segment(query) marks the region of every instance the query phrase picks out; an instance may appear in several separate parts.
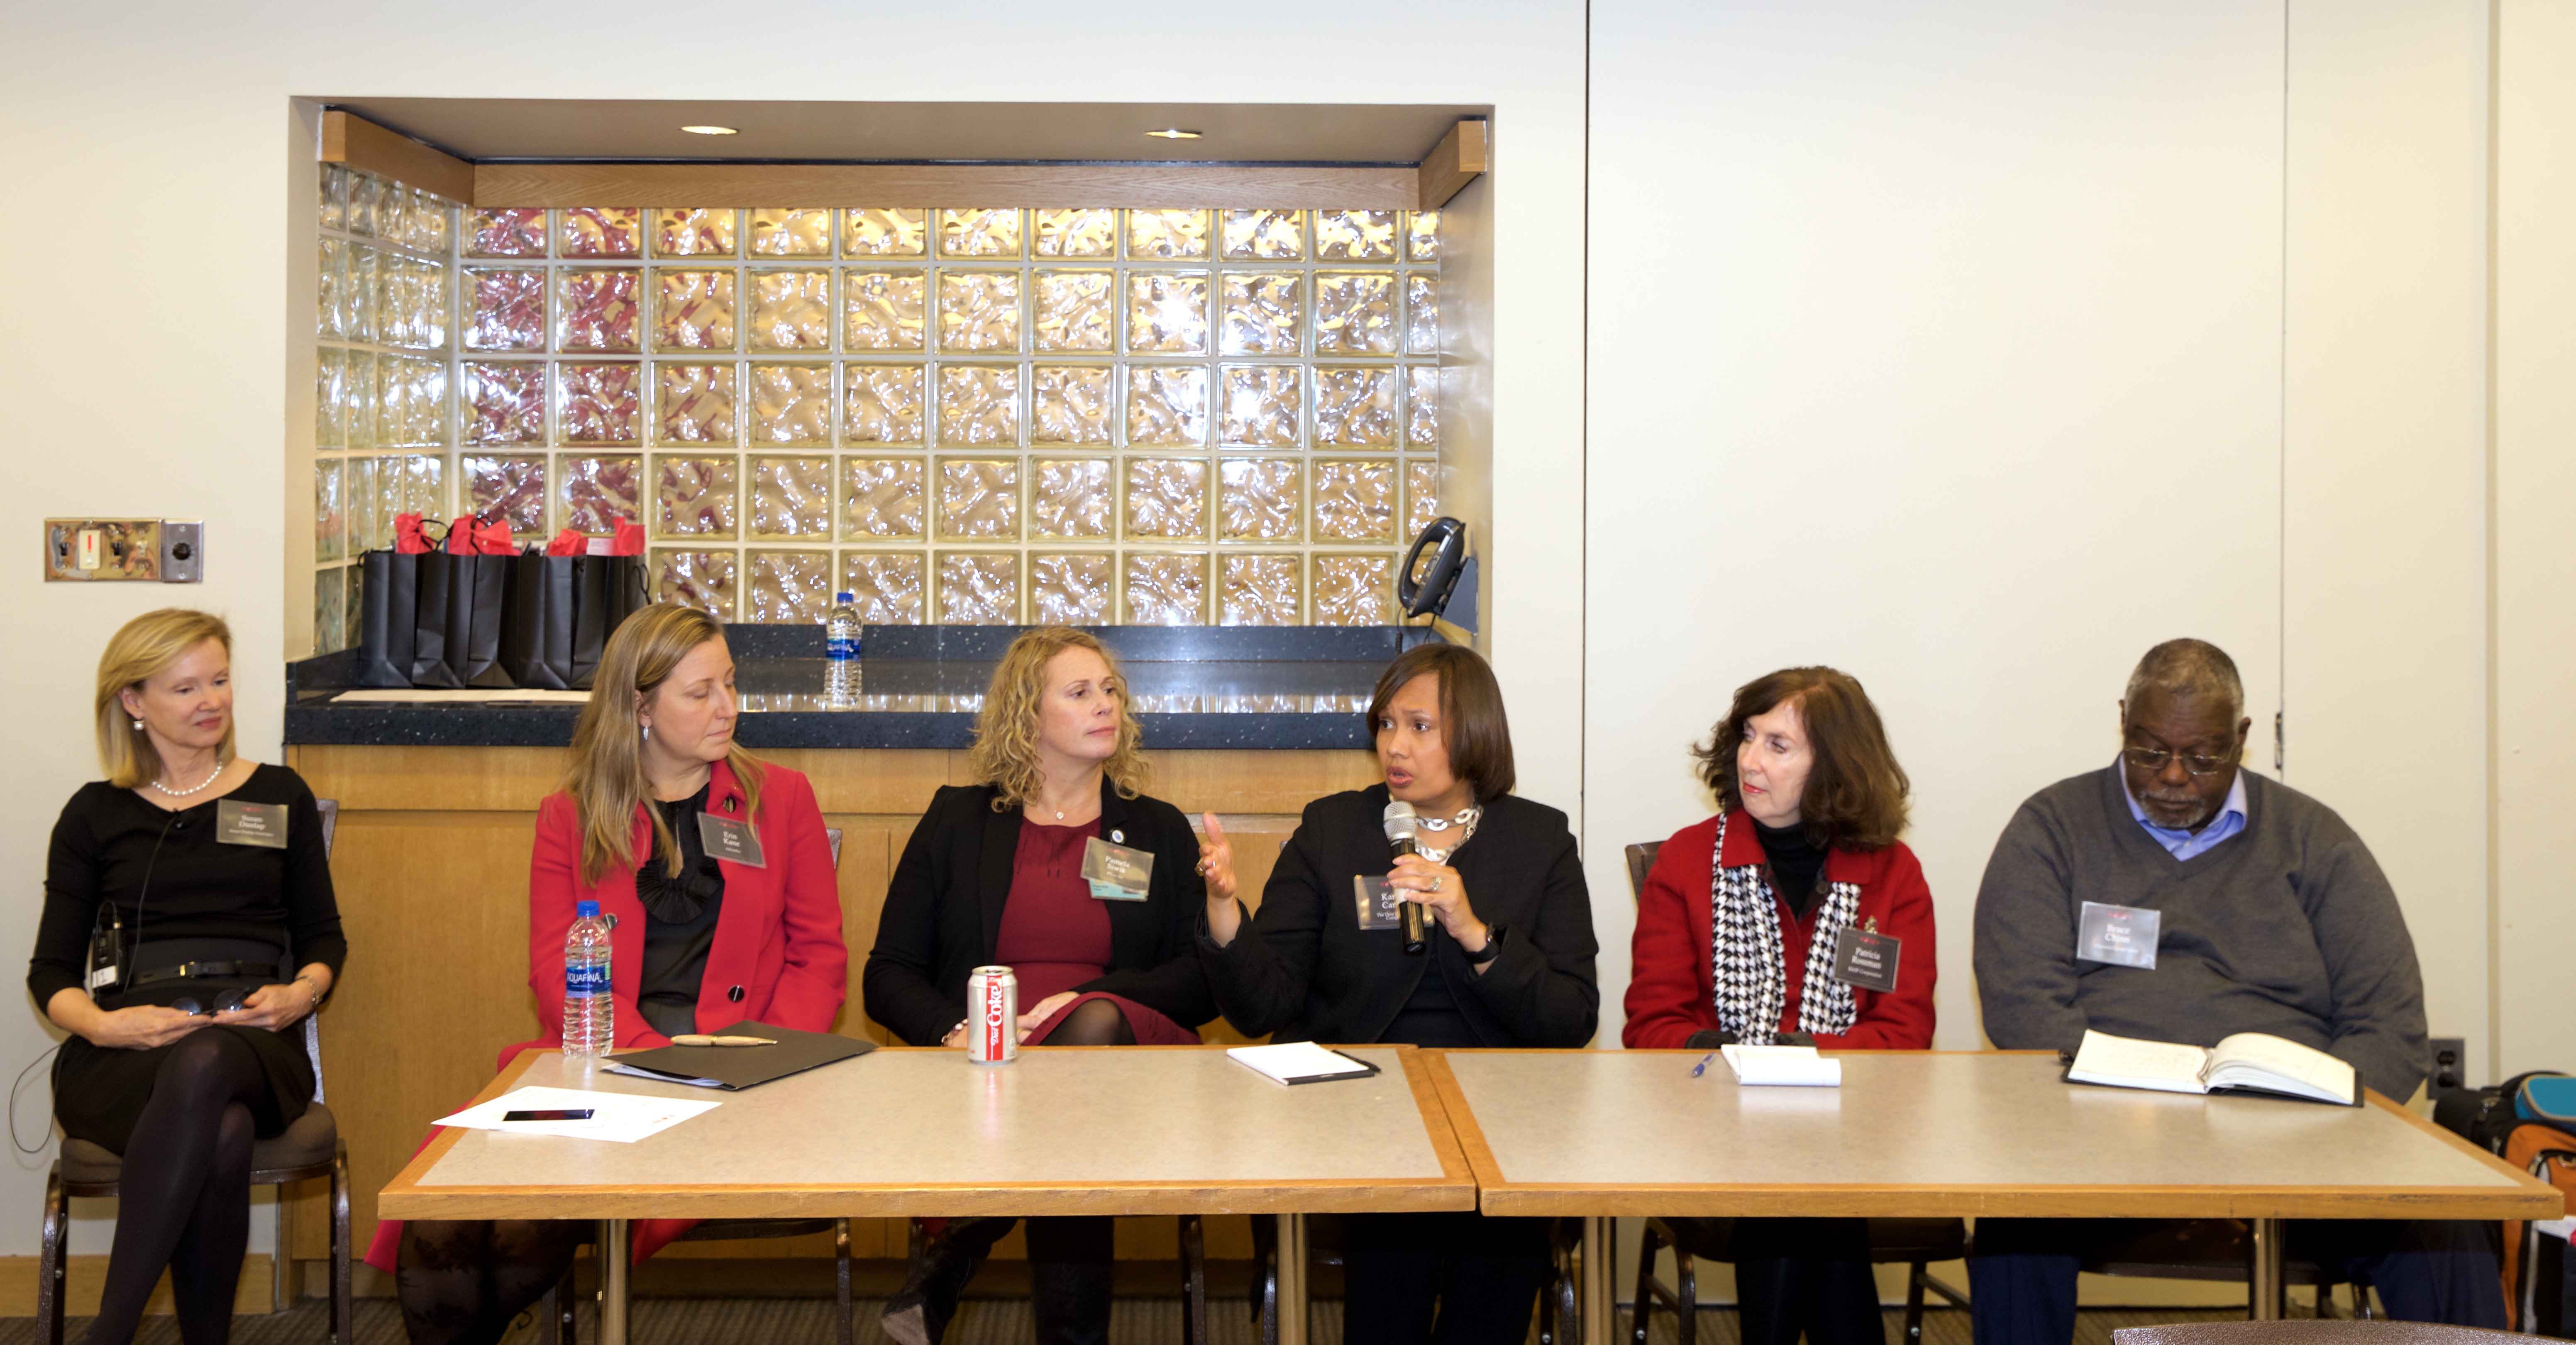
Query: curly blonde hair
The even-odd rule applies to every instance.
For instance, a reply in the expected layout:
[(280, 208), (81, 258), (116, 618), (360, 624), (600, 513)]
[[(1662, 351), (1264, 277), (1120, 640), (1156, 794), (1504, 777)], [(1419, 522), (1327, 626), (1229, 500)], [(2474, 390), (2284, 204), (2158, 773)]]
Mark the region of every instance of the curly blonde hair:
[(1109, 685), (1119, 704), (1117, 746), (1103, 765), (1104, 773), (1123, 799), (1140, 796), (1149, 770), (1141, 749), (1141, 734), (1117, 659), (1093, 634), (1069, 627), (1052, 626), (1028, 630), (1013, 641), (996, 667), (975, 727), (969, 766), (974, 777), (997, 788), (993, 806), (998, 813), (1017, 808), (1035, 796), (1044, 779), (1037, 751), (1041, 704), (1047, 692), (1047, 669), (1056, 656), (1070, 649), (1085, 649), (1099, 656), (1110, 670)]

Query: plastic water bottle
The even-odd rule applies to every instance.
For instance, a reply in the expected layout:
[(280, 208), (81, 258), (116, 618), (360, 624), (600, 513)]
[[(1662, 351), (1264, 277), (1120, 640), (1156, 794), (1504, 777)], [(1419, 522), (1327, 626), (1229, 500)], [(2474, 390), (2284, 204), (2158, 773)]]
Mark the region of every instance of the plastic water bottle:
[(570, 1056), (603, 1056), (615, 1043), (610, 963), (611, 949), (609, 928), (596, 901), (579, 901), (565, 947), (566, 988), (562, 1034), (564, 1050)]
[(836, 708), (854, 707), (860, 693), (861, 626), (853, 592), (835, 593), (834, 603), (825, 620), (826, 675), (825, 688), (828, 704)]

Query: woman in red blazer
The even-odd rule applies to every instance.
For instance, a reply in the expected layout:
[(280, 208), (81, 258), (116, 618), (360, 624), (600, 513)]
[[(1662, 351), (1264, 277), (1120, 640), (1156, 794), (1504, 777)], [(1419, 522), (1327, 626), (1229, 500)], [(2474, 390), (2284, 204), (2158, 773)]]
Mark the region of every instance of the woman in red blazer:
[[(716, 1031), (746, 1019), (814, 1033), (829, 1031), (845, 997), (847, 959), (828, 837), (810, 784), (800, 773), (760, 763), (732, 740), (737, 711), (733, 664), (719, 624), (694, 609), (655, 605), (630, 616), (611, 637), (576, 732), (564, 788), (540, 806), (531, 873), (529, 972), (546, 1035), (518, 1048), (560, 1048), (564, 997), (564, 944), (579, 901), (597, 901), (610, 922), (614, 1037), (620, 1049), (665, 1046), (673, 1034)], [(490, 1342), (562, 1275), (585, 1224), (546, 1221), (417, 1221), (381, 1225), (368, 1261), (394, 1271), (413, 1342)], [(749, 822), (761, 853), (757, 867), (715, 858), (701, 842), (700, 816)], [(635, 1225), (633, 1255), (640, 1262), (694, 1224), (691, 1220), (650, 1220)]]
[[(1934, 1032), (1934, 910), (1919, 864), (1901, 841), (1909, 785), (1859, 682), (1828, 667), (1776, 671), (1741, 688), (1708, 745), (1695, 751), (1721, 813), (1666, 840), (1640, 892), (1622, 1042), (1626, 1047), (1711, 1049), (1726, 1044), (1810, 1044), (1829, 1049), (1926, 1049)], [(1668, 1220), (1687, 1251), (1736, 1263), (1744, 1345), (1795, 1345), (1802, 1331), (1812, 1345), (1884, 1345), (1864, 1219)], [(1878, 972), (1848, 964), (1836, 955), (1845, 943), (1876, 957)]]

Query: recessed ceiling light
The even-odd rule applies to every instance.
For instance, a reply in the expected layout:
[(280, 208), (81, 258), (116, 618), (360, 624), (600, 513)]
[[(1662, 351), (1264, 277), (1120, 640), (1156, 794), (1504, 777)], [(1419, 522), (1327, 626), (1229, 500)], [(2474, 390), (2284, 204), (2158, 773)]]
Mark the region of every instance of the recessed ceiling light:
[(678, 128), (688, 133), (711, 136), (727, 136), (739, 134), (738, 128), (715, 125), (686, 125)]
[(1177, 128), (1164, 128), (1146, 131), (1147, 136), (1172, 140), (1199, 139), (1202, 133), (1196, 130)]

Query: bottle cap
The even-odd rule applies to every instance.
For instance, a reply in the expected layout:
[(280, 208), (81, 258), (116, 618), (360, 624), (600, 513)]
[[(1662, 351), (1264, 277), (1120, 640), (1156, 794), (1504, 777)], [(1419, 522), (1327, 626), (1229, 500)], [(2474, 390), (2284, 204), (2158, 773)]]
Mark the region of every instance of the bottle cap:
[(835, 592), (834, 598), (835, 604), (851, 604), (855, 602), (855, 595), (852, 591)]
[(596, 901), (581, 901), (577, 903), (576, 912), (577, 919), (592, 919), (599, 918), (601, 914), (600, 904)]

